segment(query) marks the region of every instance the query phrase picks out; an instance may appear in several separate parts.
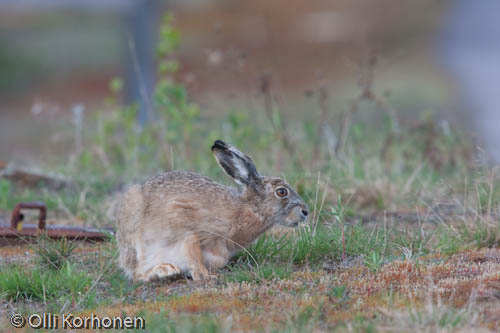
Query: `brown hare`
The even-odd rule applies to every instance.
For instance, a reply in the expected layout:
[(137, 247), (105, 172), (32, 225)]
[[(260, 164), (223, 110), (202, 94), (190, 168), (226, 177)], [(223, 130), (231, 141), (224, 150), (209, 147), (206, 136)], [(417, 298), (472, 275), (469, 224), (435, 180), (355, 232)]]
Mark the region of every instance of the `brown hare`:
[(279, 178), (260, 176), (250, 158), (235, 148), (217, 139), (211, 148), (217, 161), (227, 174), (244, 188), (240, 191), (217, 183), (199, 174), (183, 171), (174, 171), (157, 175), (143, 185), (133, 185), (122, 197), (117, 212), (117, 239), (119, 251), (119, 264), (128, 277), (141, 281), (147, 281), (166, 278), (179, 274), (190, 274), (194, 280), (210, 277), (210, 274), (226, 265), (231, 256), (252, 242), (260, 235), (274, 225), (278, 224), (289, 227), (294, 227), (307, 219), (308, 207), (298, 194), (284, 181)]

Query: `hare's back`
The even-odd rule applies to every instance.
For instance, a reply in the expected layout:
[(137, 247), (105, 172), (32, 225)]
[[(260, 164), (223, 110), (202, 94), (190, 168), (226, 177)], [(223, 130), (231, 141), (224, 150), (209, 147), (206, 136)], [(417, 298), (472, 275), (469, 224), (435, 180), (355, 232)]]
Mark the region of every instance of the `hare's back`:
[(149, 203), (155, 202), (160, 203), (165, 203), (169, 201), (179, 199), (192, 201), (203, 205), (205, 204), (212, 205), (217, 202), (224, 205), (233, 204), (237, 201), (239, 195), (236, 189), (217, 183), (206, 177), (196, 173), (184, 171), (172, 171), (155, 176), (143, 185), (141, 189), (144, 200)]
[[(224, 233), (229, 226), (227, 222), (231, 220), (239, 207), (238, 193), (233, 189), (217, 183), (204, 176), (195, 173), (183, 171), (172, 171), (155, 176), (141, 187), (144, 205), (143, 216), (143, 223), (151, 226), (159, 224), (173, 226), (180, 230), (192, 230), (199, 229), (200, 225), (204, 225), (203, 229), (207, 229), (206, 222), (214, 232)], [(172, 230), (167, 231), (172, 235)]]

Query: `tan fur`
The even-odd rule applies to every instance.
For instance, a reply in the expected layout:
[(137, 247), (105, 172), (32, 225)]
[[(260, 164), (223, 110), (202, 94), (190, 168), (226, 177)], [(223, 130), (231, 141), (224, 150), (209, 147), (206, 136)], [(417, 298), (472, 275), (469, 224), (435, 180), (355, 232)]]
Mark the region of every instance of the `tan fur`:
[[(160, 278), (164, 278), (181, 273), (188, 273), (195, 279), (207, 278), (218, 269), (226, 265), (231, 256), (252, 242), (260, 235), (274, 224), (293, 225), (304, 221), (307, 214), (307, 207), (300, 197), (284, 182), (278, 178), (256, 177), (248, 182), (252, 185), (244, 189), (241, 193), (234, 189), (214, 182), (208, 178), (198, 174), (182, 171), (173, 171), (156, 176), (144, 184), (132, 186), (122, 197), (117, 212), (117, 240), (120, 254), (118, 262), (127, 275), (135, 280), (147, 281)], [(275, 186), (287, 186), (291, 195), (285, 200), (274, 196)], [(232, 149), (228, 154), (239, 152), (233, 147), (226, 145)], [(305, 216), (300, 216), (300, 211), (306, 212)], [(236, 159), (236, 167), (242, 167)]]

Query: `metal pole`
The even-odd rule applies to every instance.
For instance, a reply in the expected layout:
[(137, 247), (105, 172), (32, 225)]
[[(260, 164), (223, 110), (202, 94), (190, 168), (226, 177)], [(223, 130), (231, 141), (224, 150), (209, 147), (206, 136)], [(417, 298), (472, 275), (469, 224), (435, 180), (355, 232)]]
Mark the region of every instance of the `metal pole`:
[(138, 121), (141, 126), (152, 120), (154, 112), (153, 94), (155, 77), (155, 51), (156, 29), (157, 16), (159, 7), (157, 0), (137, 0), (134, 7), (126, 13), (125, 20), (127, 29), (126, 40), (126, 85), (125, 89), (126, 103), (138, 103), (139, 110), (138, 117)]

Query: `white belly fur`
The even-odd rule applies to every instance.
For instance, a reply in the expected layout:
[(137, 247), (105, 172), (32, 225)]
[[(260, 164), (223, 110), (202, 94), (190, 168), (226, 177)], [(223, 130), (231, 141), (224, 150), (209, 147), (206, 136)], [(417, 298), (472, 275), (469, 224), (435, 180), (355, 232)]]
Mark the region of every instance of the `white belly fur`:
[(179, 242), (172, 244), (163, 244), (159, 242), (154, 242), (156, 243), (149, 244), (145, 250), (144, 256), (145, 262), (144, 270), (146, 271), (157, 265), (162, 264), (168, 263), (176, 266), (180, 269), (182, 273), (187, 273), (189, 270), (189, 265), (186, 252), (186, 249), (183, 242)]
[[(145, 261), (143, 269), (147, 271), (157, 265), (166, 263), (175, 265), (180, 269), (183, 274), (190, 273), (189, 260), (188, 262), (187, 250), (182, 240), (173, 244), (167, 244), (160, 242), (155, 242), (149, 243), (147, 247), (144, 250), (144, 259)], [(225, 266), (230, 256), (227, 250), (221, 255), (215, 254), (208, 249), (204, 249), (203, 254), (205, 265), (211, 270), (219, 269)]]

